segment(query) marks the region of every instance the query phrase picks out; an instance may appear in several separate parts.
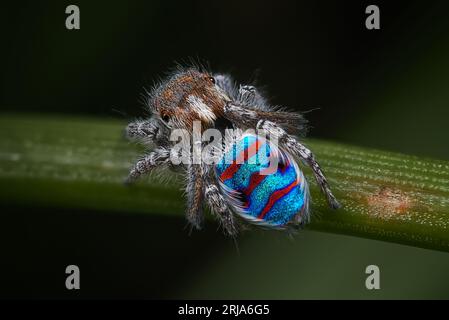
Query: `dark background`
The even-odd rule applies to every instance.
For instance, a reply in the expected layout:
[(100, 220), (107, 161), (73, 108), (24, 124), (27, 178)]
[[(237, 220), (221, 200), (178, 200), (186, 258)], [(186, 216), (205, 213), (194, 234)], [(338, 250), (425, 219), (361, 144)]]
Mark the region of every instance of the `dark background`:
[[(81, 14), (81, 30), (65, 29), (65, 7), (73, 2), (23, 1), (2, 6), (0, 28), (2, 32), (0, 104), (4, 109), (16, 112), (24, 111), (90, 114), (120, 116), (112, 110), (119, 110), (130, 117), (142, 114), (139, 98), (144, 86), (149, 86), (177, 62), (193, 59), (208, 62), (213, 71), (228, 72), (241, 82), (256, 80), (266, 90), (273, 103), (301, 110), (320, 109), (307, 115), (313, 127), (312, 136), (445, 158), (449, 151), (441, 146), (446, 137), (448, 66), (449, 5), (443, 1), (411, 1), (377, 2), (381, 9), (381, 30), (370, 31), (365, 28), (365, 9), (369, 1), (225, 1), (154, 1), (77, 1)], [(397, 123), (402, 123), (402, 130), (397, 130)], [(370, 128), (376, 122), (378, 128)]]
[[(148, 87), (178, 61), (198, 60), (208, 64), (214, 72), (228, 72), (241, 82), (255, 82), (263, 87), (274, 104), (305, 111), (320, 108), (306, 115), (312, 126), (312, 137), (444, 159), (449, 157), (447, 120), (449, 95), (449, 4), (444, 1), (271, 1), (59, 1), (2, 2), (0, 21), (0, 105), (1, 111), (92, 115), (130, 119), (144, 114), (139, 99), (144, 86)], [(183, 221), (164, 217), (122, 216), (106, 216), (93, 212), (72, 212), (2, 208), (9, 218), (1, 223), (3, 256), (1, 260), (5, 280), (0, 287), (1, 296), (52, 297), (75, 297), (238, 298), (449, 297), (448, 277), (444, 272), (449, 265), (448, 254), (341, 236), (304, 232), (297, 246), (287, 239), (261, 233), (246, 235), (242, 238), (240, 254), (236, 253), (233, 243), (217, 235), (213, 227), (190, 237), (185, 234)], [(386, 271), (385, 289), (375, 293), (364, 290), (364, 267), (371, 263), (383, 264)], [(82, 271), (82, 291), (68, 293), (64, 287), (64, 267), (71, 263), (79, 264)], [(366, 30), (365, 25), (365, 7), (370, 4), (378, 4), (381, 14), (381, 30)], [(81, 30), (65, 29), (65, 7), (70, 4), (79, 5), (81, 13)], [(280, 277), (264, 279), (263, 273), (248, 272), (262, 264)]]

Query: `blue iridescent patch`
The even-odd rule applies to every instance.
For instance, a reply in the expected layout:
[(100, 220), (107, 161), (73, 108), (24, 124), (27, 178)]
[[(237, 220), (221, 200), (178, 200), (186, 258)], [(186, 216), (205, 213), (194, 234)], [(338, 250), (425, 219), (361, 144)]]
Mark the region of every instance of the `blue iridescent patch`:
[(216, 173), (221, 189), (229, 204), (235, 212), (251, 222), (273, 227), (282, 227), (297, 217), (296, 221), (302, 222), (308, 219), (308, 192), (307, 183), (303, 174), (292, 157), (287, 153), (281, 150), (268, 141), (256, 135), (247, 134), (231, 146), (216, 165)]

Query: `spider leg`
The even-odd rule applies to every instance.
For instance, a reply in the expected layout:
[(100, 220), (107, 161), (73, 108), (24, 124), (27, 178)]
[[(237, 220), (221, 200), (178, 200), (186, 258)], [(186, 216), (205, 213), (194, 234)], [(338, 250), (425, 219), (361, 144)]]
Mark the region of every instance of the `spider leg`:
[(239, 101), (243, 102), (247, 101), (249, 102), (253, 102), (255, 99), (257, 92), (256, 88), (254, 86), (248, 85), (241, 85), (239, 89)]
[(206, 185), (205, 190), (205, 197), (208, 205), (212, 212), (219, 220), (226, 234), (230, 236), (235, 236), (237, 233), (236, 222), (235, 224), (234, 216), (228, 207), (225, 200), (221, 194), (217, 186), (213, 183), (208, 181), (208, 185)]
[(260, 120), (257, 125), (258, 130), (262, 129), (271, 135), (277, 138), (279, 142), (279, 145), (283, 147), (292, 154), (297, 156), (312, 169), (316, 180), (321, 190), (326, 197), (331, 208), (336, 209), (341, 206), (332, 193), (329, 185), (325, 176), (313, 154), (309, 149), (299, 142), (292, 136), (286, 133), (284, 129), (283, 129), (273, 122), (264, 120)]
[(282, 111), (261, 110), (250, 106), (244, 106), (234, 102), (230, 102), (225, 105), (224, 110), (224, 116), (233, 123), (237, 124), (237, 126), (243, 129), (256, 127), (259, 120), (262, 119), (268, 120), (278, 124), (285, 128), (286, 132), (302, 135), (306, 130), (306, 121), (300, 114), (292, 112)]
[(245, 107), (242, 106), (236, 103), (227, 103), (224, 108), (224, 113), (225, 117), (235, 124), (241, 128), (253, 128), (256, 126), (259, 119), (257, 110)]
[(245, 106), (253, 107), (254, 109), (259, 110), (266, 111), (270, 111), (270, 107), (267, 101), (256, 87), (251, 85), (240, 85), (239, 90), (239, 94), (237, 100), (240, 103)]
[(131, 169), (125, 183), (129, 184), (137, 180), (141, 175), (149, 173), (153, 169), (159, 166), (165, 165), (169, 163), (170, 157), (170, 151), (164, 148), (157, 148), (145, 156), (136, 163)]
[(146, 143), (152, 143), (158, 146), (163, 146), (167, 147), (169, 144), (168, 138), (167, 128), (162, 125), (156, 118), (151, 118), (146, 120), (140, 120), (130, 123), (127, 127), (125, 131), (125, 136), (130, 140), (140, 140)]
[(252, 107), (256, 109), (264, 110), (268, 111), (270, 108), (266, 100), (261, 93), (255, 86), (251, 85), (241, 85), (237, 87), (235, 82), (230, 75), (223, 74), (214, 75), (216, 82), (217, 86), (221, 88), (228, 96), (232, 100), (236, 101), (240, 104), (244, 106), (248, 106)]
[(203, 194), (203, 167), (199, 164), (189, 164), (187, 171), (187, 176), (188, 180), (186, 188), (187, 200), (187, 204), (186, 217), (189, 223), (194, 227), (199, 230), (201, 227), (203, 220), (202, 206)]
[(132, 122), (128, 125), (125, 132), (126, 136), (129, 139), (142, 138), (149, 138), (153, 141), (159, 130), (158, 126), (155, 125), (154, 121), (150, 120), (137, 120), (139, 121)]

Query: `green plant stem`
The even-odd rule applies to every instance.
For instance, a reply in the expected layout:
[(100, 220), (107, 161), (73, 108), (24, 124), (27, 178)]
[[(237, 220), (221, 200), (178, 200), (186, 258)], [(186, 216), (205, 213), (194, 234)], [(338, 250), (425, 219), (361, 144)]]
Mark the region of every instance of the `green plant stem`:
[[(184, 203), (180, 185), (176, 183), (162, 183), (155, 179), (146, 179), (134, 186), (126, 187), (122, 183), (131, 165), (143, 151), (142, 147), (126, 142), (122, 135), (125, 123), (117, 120), (93, 118), (2, 114), (0, 118), (0, 200), (3, 206), (23, 206), (28, 207), (92, 209), (108, 212), (138, 212), (147, 214), (177, 215), (183, 219)], [(381, 151), (316, 140), (305, 141), (315, 153), (318, 160), (325, 171), (332, 188), (343, 207), (337, 211), (329, 209), (309, 170), (305, 169), (311, 187), (313, 220), (307, 227), (316, 230), (352, 235), (440, 250), (449, 251), (449, 162)]]

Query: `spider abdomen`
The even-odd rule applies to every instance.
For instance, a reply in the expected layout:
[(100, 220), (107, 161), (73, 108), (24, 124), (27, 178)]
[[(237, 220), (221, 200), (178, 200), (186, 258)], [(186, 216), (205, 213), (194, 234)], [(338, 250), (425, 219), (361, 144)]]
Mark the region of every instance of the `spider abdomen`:
[(307, 183), (303, 174), (297, 165), (293, 157), (265, 139), (255, 134), (244, 135), (227, 150), (216, 166), (216, 173), (222, 192), (233, 211), (252, 223), (273, 227), (283, 227), (293, 221), (304, 222), (308, 219), (308, 192)]

